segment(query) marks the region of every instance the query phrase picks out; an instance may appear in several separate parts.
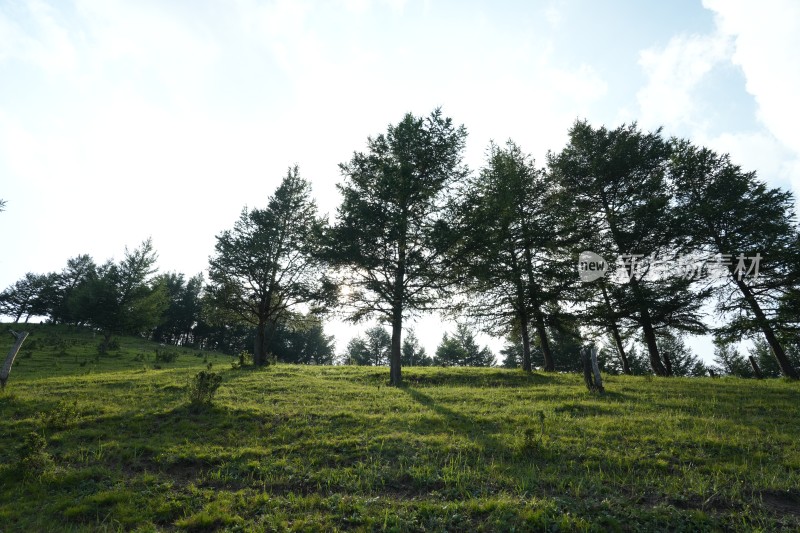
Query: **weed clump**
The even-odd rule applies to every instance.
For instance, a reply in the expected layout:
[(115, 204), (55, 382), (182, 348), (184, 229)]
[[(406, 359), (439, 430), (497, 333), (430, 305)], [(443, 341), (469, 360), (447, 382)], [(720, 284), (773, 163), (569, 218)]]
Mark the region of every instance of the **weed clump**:
[(188, 397), (191, 405), (196, 406), (206, 406), (211, 404), (214, 396), (222, 381), (222, 376), (216, 373), (208, 371), (201, 371), (190, 380), (187, 390)]
[(231, 362), (232, 369), (240, 369), (246, 366), (252, 365), (254, 360), (252, 354), (245, 350), (242, 350), (238, 355), (238, 359)]

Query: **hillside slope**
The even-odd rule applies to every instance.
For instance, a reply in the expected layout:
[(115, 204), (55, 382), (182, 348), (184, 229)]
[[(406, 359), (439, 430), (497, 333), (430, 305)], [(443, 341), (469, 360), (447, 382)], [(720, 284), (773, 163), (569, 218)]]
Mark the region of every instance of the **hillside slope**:
[[(386, 368), (273, 366), (263, 370), (233, 369), (227, 356), (175, 349), (177, 360), (165, 363), (165, 349), (137, 339), (121, 338), (120, 349), (98, 359), (92, 334), (38, 325), (23, 349), (0, 401), (0, 530), (290, 530), (490, 531), (525, 530), (604, 531), (793, 530), (800, 527), (800, 387), (782, 380), (706, 379), (606, 377), (607, 395), (589, 395), (578, 375), (532, 375), (498, 369), (408, 368), (405, 388), (388, 388)], [(212, 407), (189, 407), (184, 387), (191, 377), (208, 367), (224, 377)], [(3, 356), (12, 342), (6, 334), (0, 344)]]

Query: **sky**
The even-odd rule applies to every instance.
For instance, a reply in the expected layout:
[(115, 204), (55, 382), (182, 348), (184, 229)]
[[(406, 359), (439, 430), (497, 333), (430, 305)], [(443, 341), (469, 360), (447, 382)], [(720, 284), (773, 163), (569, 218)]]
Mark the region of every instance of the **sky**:
[[(182, 272), (188, 277), (205, 271), (218, 234), (232, 226), (244, 206), (263, 207), (290, 165), (299, 165), (301, 175), (311, 181), (320, 211), (334, 217), (339, 198), (335, 185), (342, 180), (338, 166), (407, 112), (424, 116), (437, 107), (469, 131), (464, 161), (473, 169), (481, 168), (488, 142), (512, 139), (544, 165), (546, 152), (561, 150), (576, 118), (613, 128), (636, 120), (641, 128), (683, 137), (726, 154), (773, 186), (800, 192), (800, 60), (800, 3), (793, 0), (753, 2), (726, 0), (687, 1), (588, 0), (540, 1), (337, 0), (129, 1), (108, 0), (0, 1), (0, 198), (8, 202), (0, 218), (3, 246), (0, 256), (0, 288), (9, 286), (29, 272), (61, 271), (69, 257), (89, 253), (99, 264), (152, 237), (161, 272)], [(451, 323), (427, 315), (412, 325), (430, 354)], [(325, 330), (336, 336), (338, 352), (366, 325), (354, 327), (334, 321)], [(709, 343), (696, 342), (698, 352), (708, 351)], [(483, 337), (496, 351), (501, 342)]]

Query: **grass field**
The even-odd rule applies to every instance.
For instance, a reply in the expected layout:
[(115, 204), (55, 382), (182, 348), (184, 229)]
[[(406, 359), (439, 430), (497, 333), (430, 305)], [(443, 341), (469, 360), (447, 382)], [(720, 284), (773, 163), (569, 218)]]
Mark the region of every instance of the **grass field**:
[[(605, 377), (606, 395), (589, 395), (578, 375), (532, 374), (497, 369), (404, 368), (405, 387), (387, 387), (388, 369), (363, 367), (308, 367), (275, 365), (263, 370), (233, 369), (227, 356), (190, 350), (163, 348), (138, 339), (120, 338), (120, 349), (97, 358), (98, 337), (52, 326), (27, 327), (34, 332), (23, 347), (0, 402), (0, 531), (139, 530), (327, 531), (340, 530), (435, 531), (697, 531), (800, 529), (800, 384), (779, 380)], [(209, 367), (224, 378), (211, 407), (189, 406), (185, 387), (192, 376)], [(3, 357), (12, 343), (11, 336), (5, 333), (0, 342)]]

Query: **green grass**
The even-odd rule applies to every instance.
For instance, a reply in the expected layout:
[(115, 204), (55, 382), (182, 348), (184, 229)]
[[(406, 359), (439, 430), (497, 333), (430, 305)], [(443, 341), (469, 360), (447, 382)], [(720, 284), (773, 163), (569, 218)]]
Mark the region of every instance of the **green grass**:
[[(386, 368), (273, 366), (263, 370), (233, 370), (227, 356), (180, 349), (175, 362), (155, 363), (156, 345), (135, 339), (121, 339), (120, 349), (96, 359), (99, 337), (52, 326), (36, 326), (0, 398), (0, 531), (160, 530), (309, 531), (354, 530), (424, 531), (654, 531), (795, 530), (800, 528), (800, 386), (781, 380), (647, 378), (606, 376), (606, 395), (589, 395), (579, 375), (530, 375), (499, 369), (404, 369), (405, 388), (388, 388)], [(190, 406), (185, 389), (190, 379), (210, 364), (224, 378), (211, 407)], [(13, 340), (6, 334), (0, 344), (4, 356)]]

